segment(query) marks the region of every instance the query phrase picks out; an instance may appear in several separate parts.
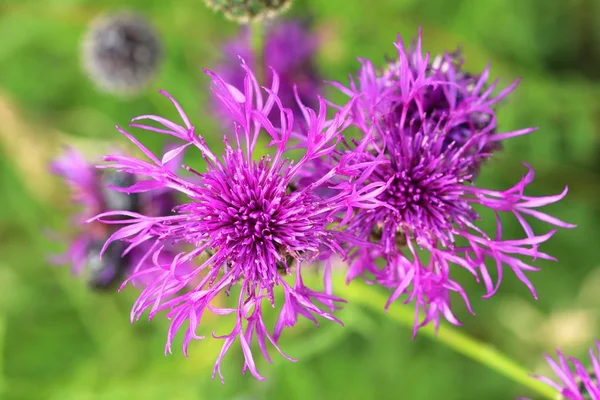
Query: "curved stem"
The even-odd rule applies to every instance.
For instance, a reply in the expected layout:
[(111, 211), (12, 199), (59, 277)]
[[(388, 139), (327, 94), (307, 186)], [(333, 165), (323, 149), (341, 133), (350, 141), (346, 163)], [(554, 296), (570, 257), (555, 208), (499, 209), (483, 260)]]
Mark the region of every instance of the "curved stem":
[[(454, 328), (442, 323), (437, 333), (432, 325), (420, 329), (419, 334), (432, 338), (465, 356), (532, 390), (543, 398), (548, 399), (556, 399), (556, 390), (531, 377), (529, 372), (514, 361), (491, 346), (472, 337)], [(387, 300), (384, 294), (370, 286), (358, 283), (353, 283), (349, 285), (340, 285), (338, 290), (340, 295), (347, 300), (379, 312), (384, 312), (383, 306)], [(412, 330), (414, 323), (414, 312), (407, 307), (391, 306), (387, 313), (392, 319)]]

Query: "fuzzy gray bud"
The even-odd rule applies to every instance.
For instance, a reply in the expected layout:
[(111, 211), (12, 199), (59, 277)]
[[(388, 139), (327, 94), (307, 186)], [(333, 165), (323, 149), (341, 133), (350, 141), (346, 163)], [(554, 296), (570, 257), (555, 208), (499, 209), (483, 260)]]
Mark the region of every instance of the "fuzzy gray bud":
[(130, 13), (119, 13), (100, 17), (93, 22), (83, 41), (83, 66), (90, 77), (98, 87), (108, 92), (120, 94), (130, 94), (140, 91), (154, 76), (158, 68), (162, 53), (160, 40), (154, 28), (140, 16)]

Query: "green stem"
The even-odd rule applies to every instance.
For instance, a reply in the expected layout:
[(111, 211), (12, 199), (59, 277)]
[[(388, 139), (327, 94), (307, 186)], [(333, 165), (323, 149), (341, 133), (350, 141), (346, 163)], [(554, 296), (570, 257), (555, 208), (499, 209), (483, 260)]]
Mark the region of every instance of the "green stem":
[(260, 84), (265, 84), (265, 72), (266, 67), (264, 64), (264, 34), (265, 36), (263, 20), (258, 20), (253, 22), (249, 25), (250, 33), (251, 47), (255, 61), (254, 72)]
[[(556, 399), (556, 390), (531, 377), (528, 371), (506, 356), (491, 346), (475, 339), (460, 331), (442, 323), (436, 335), (434, 327), (430, 325), (419, 330), (419, 335), (427, 336), (442, 343), (461, 354), (521, 384), (546, 399)], [(338, 290), (340, 295), (351, 303), (359, 304), (378, 312), (383, 312), (383, 306), (387, 300), (384, 294), (365, 284), (354, 283), (350, 285), (340, 285)], [(412, 329), (414, 322), (414, 313), (408, 307), (394, 306), (390, 307), (387, 313), (392, 319), (401, 324)]]
[(0, 397), (4, 393), (5, 389), (6, 382), (4, 374), (4, 345), (6, 330), (6, 316), (0, 314)]

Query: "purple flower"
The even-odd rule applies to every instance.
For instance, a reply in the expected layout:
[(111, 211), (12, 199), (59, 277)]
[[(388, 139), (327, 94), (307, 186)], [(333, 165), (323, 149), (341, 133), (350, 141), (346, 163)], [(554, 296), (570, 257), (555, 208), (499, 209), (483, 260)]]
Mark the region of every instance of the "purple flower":
[(128, 252), (124, 243), (115, 243), (110, 246), (105, 256), (101, 259), (100, 252), (111, 231), (110, 227), (101, 223), (85, 224), (86, 220), (101, 212), (120, 209), (135, 212), (143, 210), (153, 215), (168, 215), (177, 203), (173, 191), (162, 191), (151, 196), (135, 194), (130, 195), (110, 189), (114, 186), (118, 187), (129, 186), (135, 183), (135, 176), (111, 171), (102, 172), (89, 163), (75, 148), (67, 148), (63, 155), (53, 162), (50, 167), (52, 172), (62, 177), (71, 188), (73, 201), (81, 207), (81, 211), (74, 215), (73, 226), (77, 232), (66, 252), (52, 261), (57, 264), (70, 264), (75, 275), (84, 274), (89, 285), (96, 289), (108, 289), (125, 275), (137, 269), (143, 269), (147, 264), (143, 253), (138, 249)]
[[(437, 56), (430, 60), (429, 53), (422, 54), (421, 30), (416, 42), (406, 49), (400, 37), (395, 45), (398, 51), (398, 59), (389, 63), (383, 71), (377, 72), (371, 61), (367, 59), (359, 59), (361, 67), (356, 80), (351, 77), (350, 86), (346, 87), (338, 83), (332, 83), (349, 96), (361, 95), (356, 104), (354, 112), (355, 124), (366, 131), (381, 117), (391, 115), (395, 116), (396, 120), (410, 123), (410, 130), (414, 133), (421, 129), (425, 121), (434, 124), (444, 121), (445, 130), (444, 147), (448, 147), (453, 142), (457, 148), (471, 140), (468, 151), (474, 156), (471, 169), (476, 172), (482, 162), (501, 148), (500, 142), (509, 136), (497, 133), (496, 114), (493, 107), (516, 88), (518, 80), (499, 92), (496, 96), (492, 95), (497, 86), (497, 81), (487, 85), (490, 69), (489, 64), (481, 74), (473, 75), (462, 70), (463, 59), (458, 51)], [(510, 134), (515, 136), (533, 132), (533, 127)]]
[[(364, 193), (369, 185), (386, 186), (375, 198), (383, 206), (359, 210), (348, 224), (348, 232), (373, 245), (353, 248), (348, 280), (360, 276), (391, 289), (392, 293), (386, 307), (398, 299), (415, 304), (415, 335), (418, 328), (432, 321), (437, 327), (440, 315), (453, 324), (459, 324), (450, 307), (450, 293), (457, 292), (471, 312), (467, 292), (452, 278), (457, 267), (464, 268), (484, 284), (489, 298), (497, 291), (507, 266), (536, 296), (535, 290), (525, 273), (539, 270), (522, 260), (521, 256), (554, 260), (551, 256), (539, 251), (538, 247), (555, 233), (535, 234), (525, 218), (532, 217), (558, 227), (574, 227), (536, 209), (558, 201), (566, 195), (567, 189), (558, 195), (534, 198), (524, 194), (525, 188), (534, 178), (533, 170), (526, 165), (528, 171), (517, 184), (507, 190), (493, 190), (477, 187), (473, 181), (481, 163), (502, 140), (529, 133), (535, 129), (525, 129), (504, 133), (496, 133), (495, 116), (491, 106), (510, 91), (512, 87), (495, 98), (490, 97), (492, 87), (482, 90), (489, 70), (476, 79), (458, 71), (454, 56), (446, 55), (429, 65), (429, 55), (421, 52), (420, 34), (415, 48), (406, 51), (400, 40), (396, 45), (399, 51), (398, 60), (383, 75), (377, 75), (370, 61), (363, 60), (357, 86), (353, 81), (349, 89), (337, 84), (347, 94), (360, 96), (353, 110), (354, 124), (365, 133), (360, 142), (347, 140), (342, 148), (332, 153), (329, 162), (334, 164), (346, 158), (339, 169), (360, 177)], [(513, 240), (503, 237), (500, 213), (513, 214), (523, 229), (525, 237)], [(496, 217), (496, 235), (488, 235), (475, 224), (485, 214)], [(473, 122), (482, 115), (487, 115), (485, 125)], [(497, 276), (495, 283), (488, 266), (491, 262)], [(326, 163), (314, 167), (316, 171), (330, 166)]]
[(557, 361), (553, 360), (550, 356), (546, 355), (545, 358), (559, 379), (555, 381), (543, 376), (534, 376), (539, 380), (551, 386), (557, 390), (564, 399), (571, 400), (600, 400), (600, 342), (595, 342), (595, 348), (589, 350), (591, 364), (591, 368), (587, 369), (580, 361), (572, 357), (565, 357), (561, 351), (557, 349)]
[[(278, 94), (284, 107), (291, 109), (295, 118), (302, 120), (302, 111), (295, 98), (295, 90), (297, 90), (299, 99), (306, 105), (313, 108), (318, 106), (317, 97), (321, 90), (322, 81), (315, 64), (315, 57), (318, 46), (317, 38), (310, 32), (305, 24), (299, 21), (282, 21), (267, 26), (264, 38), (263, 61), (263, 76), (256, 77), (261, 84), (267, 84), (272, 78), (268, 66), (279, 72), (280, 87)], [(242, 92), (245, 75), (239, 67), (239, 57), (243, 58), (252, 69), (256, 71), (256, 60), (251, 47), (250, 32), (248, 28), (244, 26), (237, 37), (223, 45), (223, 59), (215, 70), (224, 80)], [(279, 123), (279, 114), (273, 110), (269, 116), (271, 121), (276, 127)], [(227, 111), (222, 109), (222, 104), (216, 101), (215, 106), (227, 117)]]
[[(149, 257), (156, 258), (166, 243), (183, 243), (192, 246), (189, 251), (179, 253), (170, 263), (158, 263), (138, 275), (152, 273), (156, 278), (146, 286), (132, 309), (132, 318), (137, 319), (148, 309), (151, 318), (161, 310), (167, 310), (171, 323), (165, 351), (170, 352), (173, 339), (179, 329), (185, 329), (183, 348), (185, 354), (191, 339), (204, 339), (197, 331), (206, 312), (218, 315), (234, 314), (235, 323), (230, 333), (213, 337), (225, 341), (212, 374), (220, 373), (221, 359), (238, 338), (245, 359), (244, 368), (260, 379), (250, 347), (255, 337), (264, 357), (270, 361), (266, 346), (267, 340), (286, 358), (276, 344), (283, 328), (293, 326), (300, 315), (317, 323), (316, 316), (338, 321), (326, 308), (332, 309), (342, 299), (307, 288), (301, 279), (304, 265), (315, 260), (323, 253), (334, 252), (343, 255), (342, 247), (349, 238), (336, 227), (334, 216), (340, 211), (369, 204), (367, 199), (352, 195), (349, 187), (338, 189), (337, 195), (323, 198), (316, 189), (328, 184), (337, 171), (333, 167), (311, 185), (296, 190), (293, 180), (308, 163), (331, 152), (340, 138), (340, 134), (347, 126), (351, 103), (331, 120), (326, 120), (325, 102), (319, 98), (319, 113), (301, 105), (308, 133), (302, 142), (290, 141), (294, 120), (291, 111), (283, 107), (277, 95), (279, 80), (276, 72), (265, 99), (248, 66), (242, 63), (246, 75), (242, 93), (234, 89), (217, 74), (207, 71), (213, 82), (212, 91), (232, 119), (233, 147), (225, 135), (225, 152), (220, 157), (211, 150), (176, 101), (165, 92), (161, 92), (174, 104), (182, 119), (183, 125), (152, 115), (134, 118), (131, 126), (176, 137), (186, 143), (158, 158), (122, 128), (117, 129), (142, 150), (150, 161), (117, 155), (106, 156), (110, 168), (149, 178), (123, 190), (127, 192), (146, 192), (167, 187), (185, 194), (189, 200), (177, 207), (175, 216), (155, 217), (126, 211), (104, 213), (94, 218), (103, 222), (124, 225), (107, 241), (106, 246), (118, 239), (125, 240), (133, 247), (146, 243), (150, 245)], [(177, 176), (163, 165), (187, 148), (197, 149), (207, 165), (204, 173), (185, 167), (198, 180), (194, 182)], [(279, 319), (272, 333), (266, 328), (262, 314), (264, 306), (280, 308)], [(275, 148), (274, 155), (261, 156), (256, 146), (259, 132), (266, 132), (271, 139), (270, 147)], [(238, 298), (232, 308), (219, 308), (213, 301), (222, 293)], [(177, 276), (172, 273), (181, 263), (197, 261), (197, 267), (187, 274)], [(276, 129), (267, 117), (276, 107), (280, 128)], [(294, 162), (287, 159), (288, 151), (302, 149), (300, 159)], [(160, 128), (142, 124), (139, 120), (150, 120), (161, 124)], [(276, 299), (275, 289), (278, 285), (283, 291), (283, 299)], [(114, 216), (125, 216), (129, 219), (115, 221)]]

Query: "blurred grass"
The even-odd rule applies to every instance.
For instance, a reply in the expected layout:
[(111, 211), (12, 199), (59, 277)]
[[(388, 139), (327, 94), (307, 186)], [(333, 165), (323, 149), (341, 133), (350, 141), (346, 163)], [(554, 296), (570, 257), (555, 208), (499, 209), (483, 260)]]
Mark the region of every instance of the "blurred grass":
[[(112, 127), (140, 114), (155, 113), (175, 118), (175, 113), (155, 90), (161, 87), (176, 96), (207, 138), (220, 143), (218, 126), (204, 106), (209, 95), (201, 68), (210, 66), (219, 57), (219, 43), (237, 31), (235, 25), (206, 10), (201, 0), (160, 1), (4, 0), (0, 2), (0, 115), (14, 115), (13, 122), (0, 117), (0, 191), (3, 203), (0, 212), (0, 399), (299, 399), (312, 398), (335, 399), (385, 398), (416, 399), (505, 399), (528, 394), (527, 390), (424, 337), (411, 340), (411, 333), (384, 316), (350, 304), (340, 315), (347, 327), (324, 323), (317, 330), (304, 323), (284, 337), (282, 349), (301, 361), (295, 364), (275, 357), (275, 365), (258, 364), (267, 381), (261, 383), (239, 373), (242, 364), (237, 349), (230, 352), (223, 368), (227, 384), (209, 378), (220, 343), (209, 340), (191, 345), (190, 359), (185, 359), (176, 348), (169, 358), (162, 354), (167, 324), (163, 318), (129, 325), (129, 308), (136, 294), (131, 287), (118, 296), (89, 293), (65, 268), (51, 268), (46, 261), (48, 254), (62, 249), (41, 235), (47, 229), (64, 230), (70, 206), (63, 186), (54, 178), (33, 173), (27, 168), (43, 165), (61, 143), (87, 140), (124, 142)], [(563, 203), (548, 208), (554, 215), (579, 225), (576, 230), (560, 231), (544, 248), (560, 259), (559, 263), (535, 262), (544, 270), (532, 277), (541, 298), (536, 303), (516, 279), (508, 275), (499, 294), (489, 301), (476, 299), (481, 290), (465, 275), (464, 286), (473, 292), (474, 317), (458, 309), (466, 332), (505, 351), (531, 370), (545, 371), (541, 355), (558, 346), (575, 355), (583, 355), (599, 332), (600, 290), (587, 289), (585, 301), (579, 295), (599, 267), (600, 181), (600, 37), (598, 1), (546, 2), (542, 0), (445, 1), (383, 0), (378, 2), (298, 0), (292, 12), (313, 15), (317, 31), (326, 39), (318, 61), (326, 78), (344, 81), (357, 67), (356, 56), (370, 57), (377, 63), (393, 53), (396, 33), (411, 39), (423, 25), (425, 47), (434, 52), (463, 47), (468, 69), (477, 72), (491, 61), (493, 75), (506, 85), (519, 76), (523, 82), (500, 111), (500, 125), (503, 130), (538, 125), (537, 133), (507, 142), (505, 150), (485, 168), (480, 184), (500, 189), (510, 186), (525, 170), (520, 163), (525, 160), (536, 169), (537, 179), (531, 186), (531, 194), (557, 193), (567, 183), (571, 191)], [(164, 39), (167, 57), (157, 81), (141, 96), (130, 99), (115, 98), (97, 91), (79, 69), (79, 41), (88, 21), (101, 12), (125, 7), (143, 11), (158, 28)], [(523, 333), (513, 320), (526, 321), (532, 313), (541, 319)], [(159, 150), (163, 139), (149, 134), (142, 139), (151, 149)], [(591, 322), (578, 325), (572, 316), (583, 309)], [(227, 330), (220, 322), (207, 321), (206, 332)], [(519, 234), (518, 225), (507, 221), (506, 236)], [(579, 332), (575, 340), (556, 327), (569, 327)], [(540, 232), (548, 228), (542, 224), (533, 224)]]

